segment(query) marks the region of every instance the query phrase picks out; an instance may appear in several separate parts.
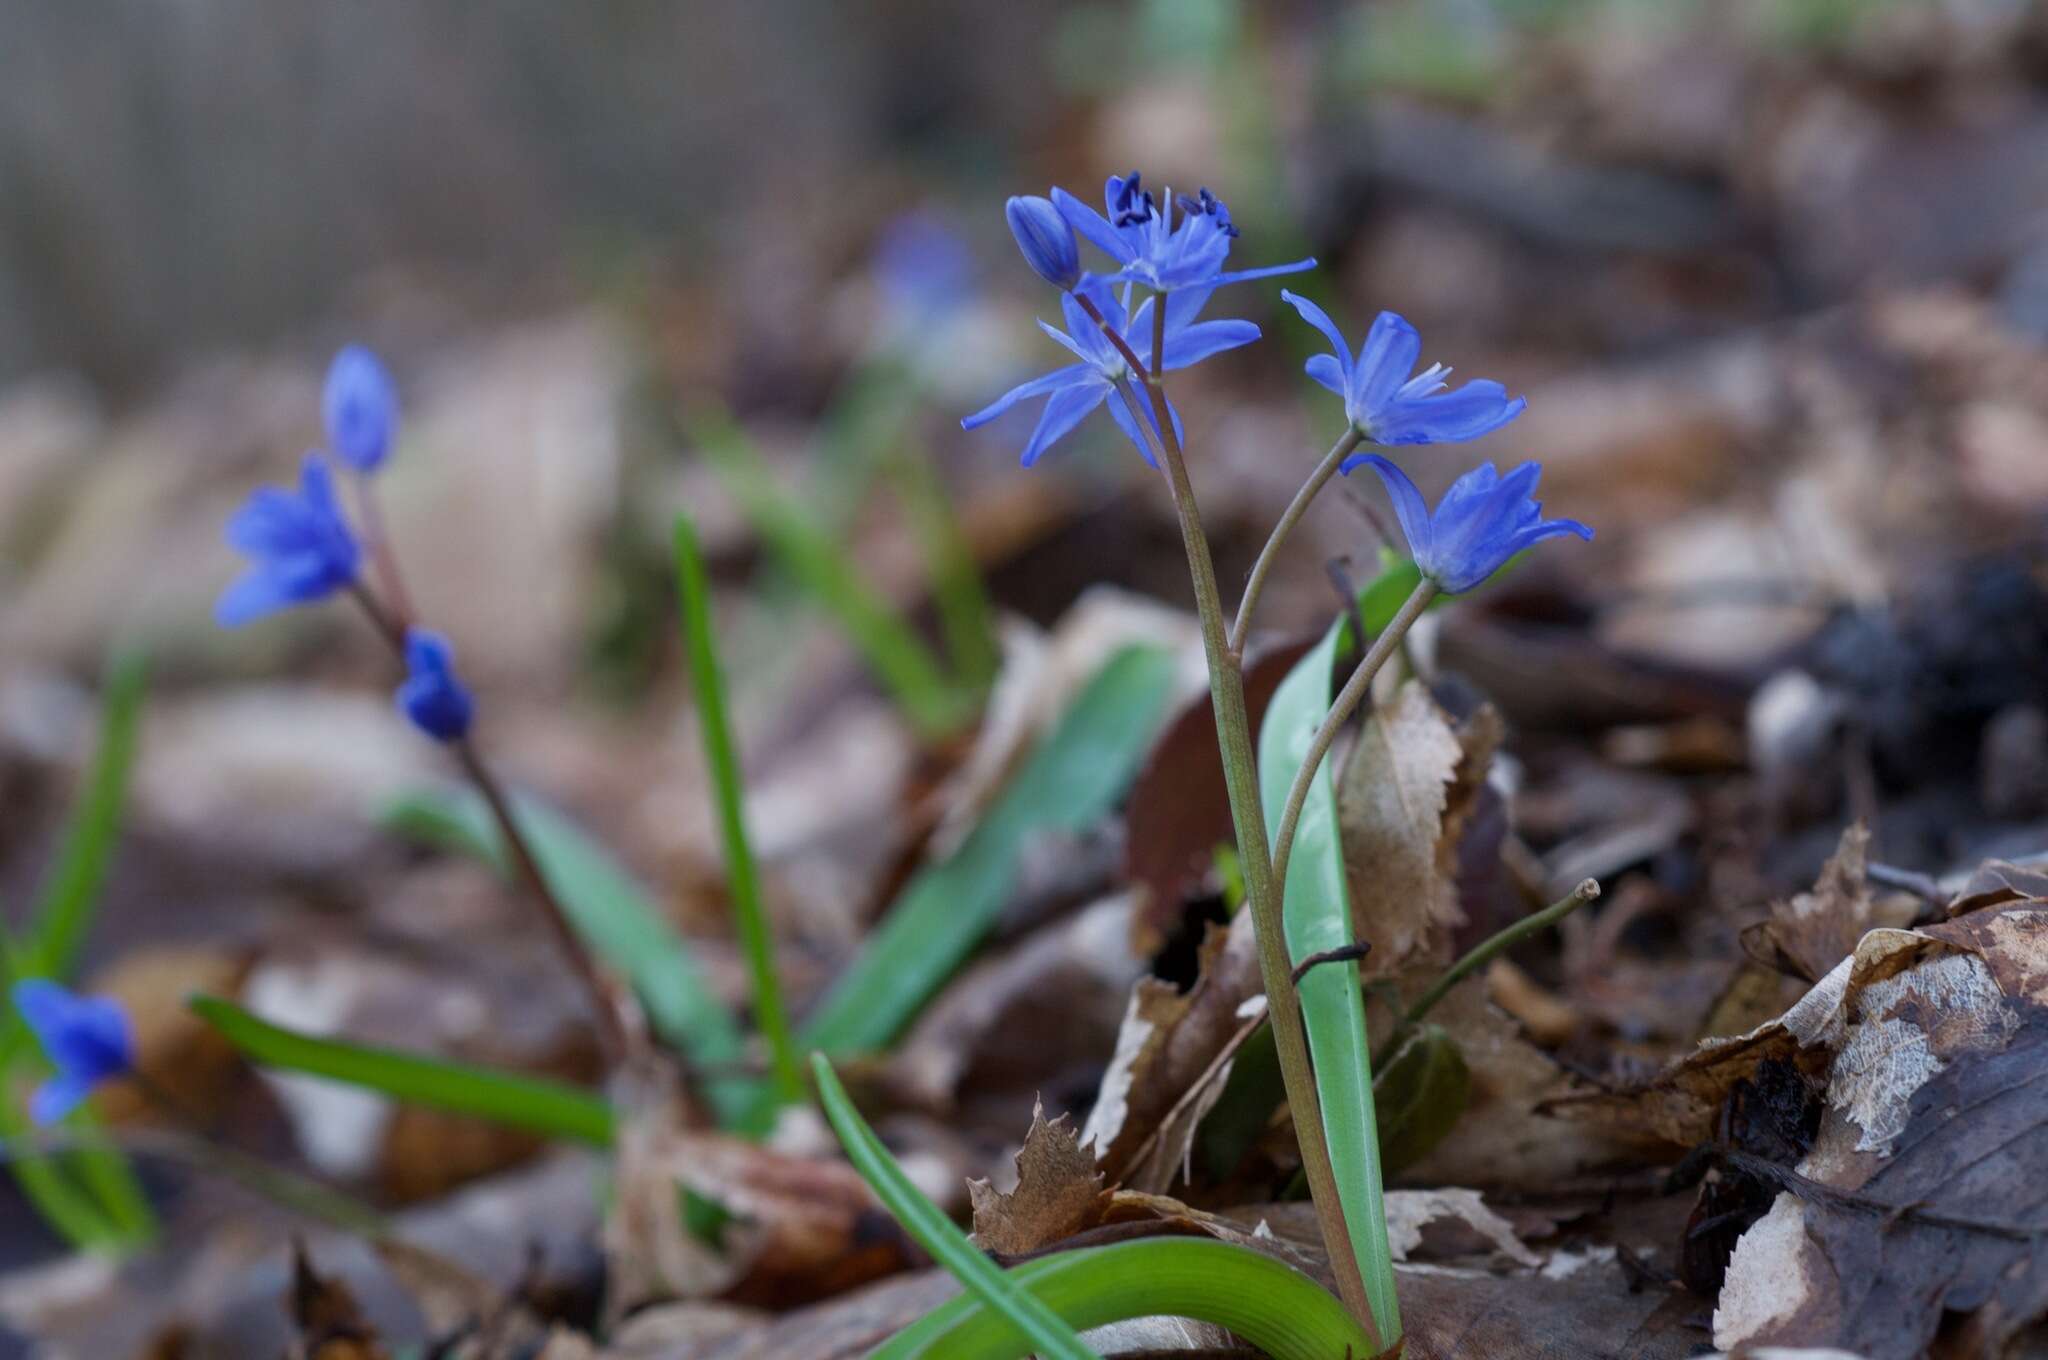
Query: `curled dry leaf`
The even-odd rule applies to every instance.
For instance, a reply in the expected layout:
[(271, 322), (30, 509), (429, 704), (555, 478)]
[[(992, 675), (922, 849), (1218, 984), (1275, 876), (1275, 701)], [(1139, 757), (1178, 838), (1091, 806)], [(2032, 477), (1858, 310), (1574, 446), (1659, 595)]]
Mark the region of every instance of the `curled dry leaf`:
[(1016, 1160), (1018, 1183), (1011, 1192), (996, 1191), (987, 1179), (969, 1181), (976, 1239), (984, 1249), (1004, 1255), (1020, 1255), (1041, 1249), (1096, 1224), (1101, 1219), (1104, 1199), (1103, 1180), (1092, 1152), (1082, 1146), (1067, 1114), (1046, 1121), (1041, 1103), (1034, 1103), (1032, 1123)]
[(1872, 923), (1873, 903), (1866, 877), (1867, 852), (1870, 839), (1868, 828), (1859, 821), (1846, 829), (1836, 852), (1824, 867), (1813, 889), (1772, 906), (1770, 918), (1744, 932), (1743, 945), (1753, 958), (1814, 982), (1849, 954)]

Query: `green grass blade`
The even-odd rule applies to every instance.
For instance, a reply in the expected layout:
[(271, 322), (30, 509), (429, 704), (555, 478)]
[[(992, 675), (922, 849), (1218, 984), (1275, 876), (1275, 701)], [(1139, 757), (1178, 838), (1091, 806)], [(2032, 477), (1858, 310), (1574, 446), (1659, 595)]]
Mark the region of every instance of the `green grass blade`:
[(926, 734), (941, 735), (957, 731), (970, 714), (971, 704), (946, 674), (933, 652), (884, 597), (865, 582), (857, 563), (778, 486), (748, 435), (720, 411), (699, 408), (687, 416), (688, 433), (775, 557), (834, 619), (912, 722)]
[(105, 690), (98, 747), (84, 790), (64, 833), (54, 870), (41, 897), (29, 936), (23, 944), (23, 973), (63, 979), (70, 975), (92, 920), (116, 836), (134, 754), (147, 673), (146, 661), (140, 654), (124, 654), (111, 664)]
[(952, 500), (946, 493), (927, 448), (906, 431), (896, 444), (886, 466), (923, 553), (949, 661), (960, 684), (978, 694), (985, 693), (996, 677), (1000, 661), (994, 618), (983, 577)]
[[(1362, 994), (1354, 967), (1332, 965), (1310, 970), (1301, 980), (1299, 992), (1327, 1139), (1342, 1208), (1374, 1316), (1384, 1337), (1401, 1336), (1387, 1233), (1373, 1085)], [(1351, 913), (1338, 828), (1335, 787), (1326, 757), (1301, 812), (1283, 891), (1285, 932), (1291, 957), (1297, 961), (1353, 942)], [(1259, 733), (1259, 785), (1269, 824), (1276, 826), (1296, 774), (1331, 703), (1331, 669), (1351, 623), (1339, 619), (1282, 682), (1268, 708)], [(1385, 620), (1367, 618), (1368, 626), (1384, 626)]]
[[(124, 1233), (94, 1201), (60, 1169), (55, 1158), (27, 1148), (26, 1141), (33, 1131), (25, 1113), (9, 1101), (0, 1100), (0, 1147), (7, 1149), (6, 1164), (22, 1193), (43, 1220), (75, 1250), (115, 1250), (123, 1244)], [(18, 1075), (10, 1065), (6, 1073), (11, 1082)]]
[(371, 1090), (400, 1101), (483, 1119), (549, 1137), (608, 1147), (612, 1140), (614, 1119), (610, 1105), (598, 1094), (562, 1083), (382, 1048), (302, 1034), (264, 1021), (234, 1003), (215, 997), (197, 996), (188, 1006), (252, 1061)]
[(952, 855), (913, 876), (856, 958), (801, 1029), (805, 1047), (835, 1053), (880, 1049), (893, 1038), (992, 928), (1011, 892), (1021, 851), (1031, 836), (1048, 831), (1081, 832), (1110, 810), (1128, 787), (1164, 715), (1173, 684), (1174, 660), (1158, 647), (1131, 647), (1112, 657), (1081, 691), (982, 820)]
[[(1113, 1245), (1062, 1252), (1025, 1263), (1008, 1272), (1010, 1277), (1078, 1331), (1148, 1315), (1190, 1317), (1224, 1326), (1276, 1360), (1367, 1360), (1373, 1353), (1366, 1337), (1337, 1300), (1312, 1279), (1275, 1258), (1243, 1246), (1200, 1238), (1160, 1237)], [(962, 1295), (937, 1308), (874, 1351), (870, 1360), (911, 1360), (915, 1357), (943, 1357), (947, 1360), (1015, 1360), (1027, 1354), (1032, 1343), (1003, 1317), (973, 1297)]]
[(725, 691), (713, 637), (707, 574), (695, 533), (687, 517), (678, 517), (674, 530), (674, 553), (687, 655), (724, 844), (730, 893), (752, 980), (754, 1020), (769, 1043), (776, 1093), (785, 1101), (802, 1099), (806, 1092), (782, 997), (774, 956), (774, 941), (762, 900), (757, 869), (749, 841), (742, 804), (743, 784), (726, 710)]
[[(515, 811), (538, 862), (577, 932), (606, 964), (630, 980), (655, 1032), (695, 1066), (727, 1070), (744, 1057), (744, 1040), (737, 1022), (717, 998), (702, 967), (683, 938), (662, 915), (649, 892), (602, 847), (562, 816), (532, 798), (515, 798)], [(407, 794), (384, 809), (380, 820), (402, 834), (467, 853), (508, 872), (499, 833), (481, 799), (468, 790)], [(714, 1076), (701, 1087), (724, 1125), (733, 1126), (755, 1107), (759, 1083), (743, 1077)]]
[(916, 1188), (853, 1106), (824, 1054), (813, 1054), (812, 1066), (820, 1101), (851, 1162), (906, 1231), (968, 1290), (1013, 1328), (1032, 1350), (1048, 1360), (1101, 1360), (1060, 1317), (974, 1246), (948, 1217)]

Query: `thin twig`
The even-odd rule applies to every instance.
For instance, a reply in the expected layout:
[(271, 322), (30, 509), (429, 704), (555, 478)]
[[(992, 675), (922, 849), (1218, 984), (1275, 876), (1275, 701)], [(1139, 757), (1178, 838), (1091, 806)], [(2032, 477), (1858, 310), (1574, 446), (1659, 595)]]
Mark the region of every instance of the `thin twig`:
[(1369, 941), (1356, 941), (1349, 944), (1311, 954), (1296, 963), (1291, 975), (1297, 986), (1312, 968), (1329, 963), (1353, 962), (1363, 959), (1372, 949)]

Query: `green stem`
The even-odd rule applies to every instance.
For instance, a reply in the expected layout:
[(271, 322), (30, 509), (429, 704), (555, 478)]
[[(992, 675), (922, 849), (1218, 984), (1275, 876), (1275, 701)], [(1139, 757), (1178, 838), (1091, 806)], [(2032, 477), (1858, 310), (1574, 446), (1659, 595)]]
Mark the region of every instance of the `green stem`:
[(785, 1101), (802, 1100), (805, 1088), (783, 1001), (775, 962), (773, 937), (768, 923), (742, 805), (742, 777), (727, 715), (724, 685), (712, 636), (708, 578), (694, 529), (686, 516), (678, 516), (674, 529), (674, 553), (688, 660), (724, 845), (729, 888), (752, 982), (755, 1021), (768, 1042), (777, 1092)]
[(1365, 697), (1375, 676), (1398, 646), (1401, 639), (1438, 593), (1435, 583), (1425, 578), (1416, 586), (1387, 627), (1376, 637), (1321, 723), (1290, 788), (1274, 841), (1273, 862), (1275, 877), (1282, 882), (1303, 807), (1315, 775), (1337, 735)]
[(1085, 297), (1073, 294), (1144, 381), (1190, 569), (1202, 635), (1227, 790), (1277, 1051), (1305, 1170), (1333, 1272), (1346, 1305), (1380, 1350), (1380, 1334), (1345, 1220), (1328, 1148), (1296, 989), (1293, 979), (1261, 802), (1239, 658), (1230, 650), (1214, 565), (1163, 388), (1160, 370), (1167, 294), (1155, 298), (1154, 365), (1149, 370)]
[(1403, 1015), (1375, 1061), (1376, 1065), (1384, 1063), (1401, 1041), (1457, 983), (1521, 941), (1551, 927), (1582, 906), (1600, 897), (1601, 890), (1595, 879), (1582, 880), (1568, 895), (1546, 908), (1511, 924), (1479, 944), (1454, 963)]
[[(1363, 1360), (1372, 1354), (1367, 1337), (1328, 1291), (1285, 1263), (1248, 1247), (1198, 1238), (1157, 1237), (1121, 1244), (1062, 1252), (1017, 1265), (1008, 1274), (1072, 1326), (1082, 1330), (1128, 1319), (1152, 1316), (1190, 1317), (1224, 1326), (1276, 1360)], [(876, 1350), (871, 1360), (907, 1360), (919, 1356), (943, 1356), (950, 1360), (1016, 1360), (1029, 1353), (1030, 1342), (1003, 1318), (972, 1297), (962, 1296), (934, 1310)]]
[(1276, 524), (1250, 573), (1229, 638), (1231, 651), (1242, 657), (1256, 605), (1263, 591), (1267, 576), (1282, 547), (1317, 495), (1361, 441), (1360, 433), (1353, 426), (1336, 442), (1294, 497)]

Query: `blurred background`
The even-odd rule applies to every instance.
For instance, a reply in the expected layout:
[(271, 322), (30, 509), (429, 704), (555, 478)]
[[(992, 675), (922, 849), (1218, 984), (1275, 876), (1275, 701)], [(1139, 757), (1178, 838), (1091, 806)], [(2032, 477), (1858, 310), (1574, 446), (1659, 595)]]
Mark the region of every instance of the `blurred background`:
[[(429, 967), (464, 977), (468, 1011), (437, 1003), (442, 1047), (574, 1077), (595, 1063), (569, 984), (481, 869), (416, 856), (375, 822), (381, 799), (444, 774), (436, 753), (390, 714), (388, 661), (356, 617), (330, 606), (223, 633), (209, 609), (237, 568), (219, 526), (254, 484), (286, 481), (319, 437), (319, 381), (339, 345), (370, 344), (398, 377), (405, 418), (384, 501), (422, 613), (454, 638), (506, 772), (575, 813), (659, 891), (741, 997), (666, 575), (668, 521), (688, 510), (708, 540), (758, 830), (799, 999), (843, 961), (905, 845), (900, 818), (960, 750), (944, 722), (907, 719), (759, 507), (782, 496), (981, 694), (1008, 618), (1053, 627), (1103, 582), (1188, 607), (1168, 498), (1107, 422), (1092, 423), (1028, 474), (1015, 466), (1035, 408), (966, 435), (958, 418), (1064, 357), (1030, 323), (1058, 311), (1006, 235), (1002, 199), (1059, 183), (1092, 202), (1110, 172), (1222, 195), (1243, 229), (1236, 261), (1321, 260), (1299, 284), (1356, 336), (1383, 307), (1420, 327), (1424, 355), (1529, 396), (1528, 415), (1476, 447), (1418, 451), (1406, 463), (1429, 489), (1484, 458), (1544, 460), (1546, 507), (1600, 527), (1594, 545), (1552, 551), (1441, 629), (1435, 645), (1526, 733), (1570, 746), (1571, 799), (1527, 810), (1538, 842), (1629, 822), (1670, 903), (1728, 887), (1705, 850), (1747, 843), (1746, 886), (1805, 882), (1852, 811), (1875, 817), (1884, 858), (1924, 873), (2040, 847), (2048, 797), (2048, 12), (2025, 0), (1132, 0), (1042, 4), (700, 0), (697, 4), (293, 5), (231, 0), (0, 6), (0, 910), (22, 921), (92, 748), (100, 678), (117, 652), (146, 650), (153, 675), (128, 815), (88, 968), (138, 998), (230, 985), (301, 1024), (423, 1044), (412, 997)], [(1256, 320), (1268, 337), (1181, 380), (1195, 478), (1229, 584), (1342, 421), (1300, 366), (1320, 341), (1261, 283), (1221, 293), (1209, 311)], [(250, 1137), (409, 1202), (523, 1158), (530, 1144), (374, 1127), (234, 1086), (226, 1054), (167, 1036)], [(1339, 602), (1324, 563), (1372, 572), (1378, 488), (1349, 487), (1318, 505), (1267, 606), (1274, 635), (1322, 627)], [(1676, 814), (1632, 783), (1669, 770), (1743, 773), (1739, 810), (1711, 792)], [(0, 1265), (52, 1250), (28, 1214), (0, 1207)]]

